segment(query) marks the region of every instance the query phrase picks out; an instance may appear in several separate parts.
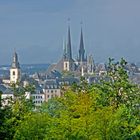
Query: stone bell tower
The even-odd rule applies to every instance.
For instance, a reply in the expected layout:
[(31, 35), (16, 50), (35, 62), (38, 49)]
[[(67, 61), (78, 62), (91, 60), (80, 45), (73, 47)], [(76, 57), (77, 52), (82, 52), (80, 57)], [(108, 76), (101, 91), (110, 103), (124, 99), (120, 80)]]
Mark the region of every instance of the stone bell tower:
[(10, 81), (11, 85), (12, 83), (17, 84), (15, 83), (20, 82), (21, 78), (21, 73), (20, 66), (18, 60), (18, 56), (16, 52), (14, 52), (12, 64), (10, 70)]

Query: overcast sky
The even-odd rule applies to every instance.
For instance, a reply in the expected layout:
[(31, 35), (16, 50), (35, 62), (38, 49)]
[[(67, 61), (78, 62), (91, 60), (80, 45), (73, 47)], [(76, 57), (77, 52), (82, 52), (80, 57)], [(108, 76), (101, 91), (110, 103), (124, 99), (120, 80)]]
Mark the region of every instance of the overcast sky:
[(11, 64), (11, 58), (15, 47), (19, 55), (20, 63), (24, 64), (31, 63), (48, 63), (57, 62), (62, 55), (63, 43), (63, 39), (66, 39), (67, 35), (67, 25), (68, 27), (67, 19), (70, 18), (70, 22), (72, 39), (72, 44), (73, 56), (76, 57), (78, 51), (80, 36), (81, 20), (83, 23), (83, 28), (85, 47), (87, 54), (93, 54), (95, 62), (105, 62), (109, 57), (113, 57), (117, 59), (124, 57), (127, 61), (131, 61), (140, 62), (140, 0), (0, 0), (0, 64)]

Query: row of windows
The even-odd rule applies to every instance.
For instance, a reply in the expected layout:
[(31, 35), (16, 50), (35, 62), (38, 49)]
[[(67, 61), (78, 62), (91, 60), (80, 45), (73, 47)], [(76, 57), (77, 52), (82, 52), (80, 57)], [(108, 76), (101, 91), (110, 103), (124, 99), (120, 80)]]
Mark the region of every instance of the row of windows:
[(66, 82), (59, 82), (60, 85), (68, 84), (69, 86), (70, 82), (68, 81), (64, 81)]
[(35, 101), (32, 103), (42, 103), (42, 101)]
[(42, 96), (33, 96), (33, 99), (42, 99)]
[(53, 88), (57, 89), (59, 87), (56, 85), (49, 85), (51, 86), (47, 85), (46, 88), (48, 88), (55, 89)]
[(57, 95), (47, 95), (48, 99), (49, 98), (57, 97)]
[(49, 90), (46, 92), (51, 93), (55, 93), (53, 92), (57, 93), (57, 90)]

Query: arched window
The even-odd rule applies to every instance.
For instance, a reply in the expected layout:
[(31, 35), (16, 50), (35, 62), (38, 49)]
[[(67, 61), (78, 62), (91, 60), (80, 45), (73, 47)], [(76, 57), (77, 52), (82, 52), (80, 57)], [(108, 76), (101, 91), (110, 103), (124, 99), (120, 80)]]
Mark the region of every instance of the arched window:
[(15, 71), (13, 71), (13, 75), (15, 75)]

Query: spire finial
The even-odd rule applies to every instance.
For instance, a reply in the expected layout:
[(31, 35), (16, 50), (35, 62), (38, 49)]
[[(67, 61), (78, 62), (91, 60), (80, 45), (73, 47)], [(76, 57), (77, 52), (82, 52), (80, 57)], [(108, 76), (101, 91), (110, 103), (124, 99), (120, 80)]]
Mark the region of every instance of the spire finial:
[(81, 27), (81, 31), (82, 30), (83, 22), (82, 20), (80, 23)]
[(70, 25), (70, 18), (67, 19), (68, 25), (69, 27)]
[(80, 22), (81, 28), (81, 34), (83, 37), (82, 33), (83, 35), (82, 31), (83, 21)]
[(16, 48), (14, 48), (14, 53), (16, 53)]
[(80, 23), (82, 27), (83, 23), (83, 22), (81, 21)]

